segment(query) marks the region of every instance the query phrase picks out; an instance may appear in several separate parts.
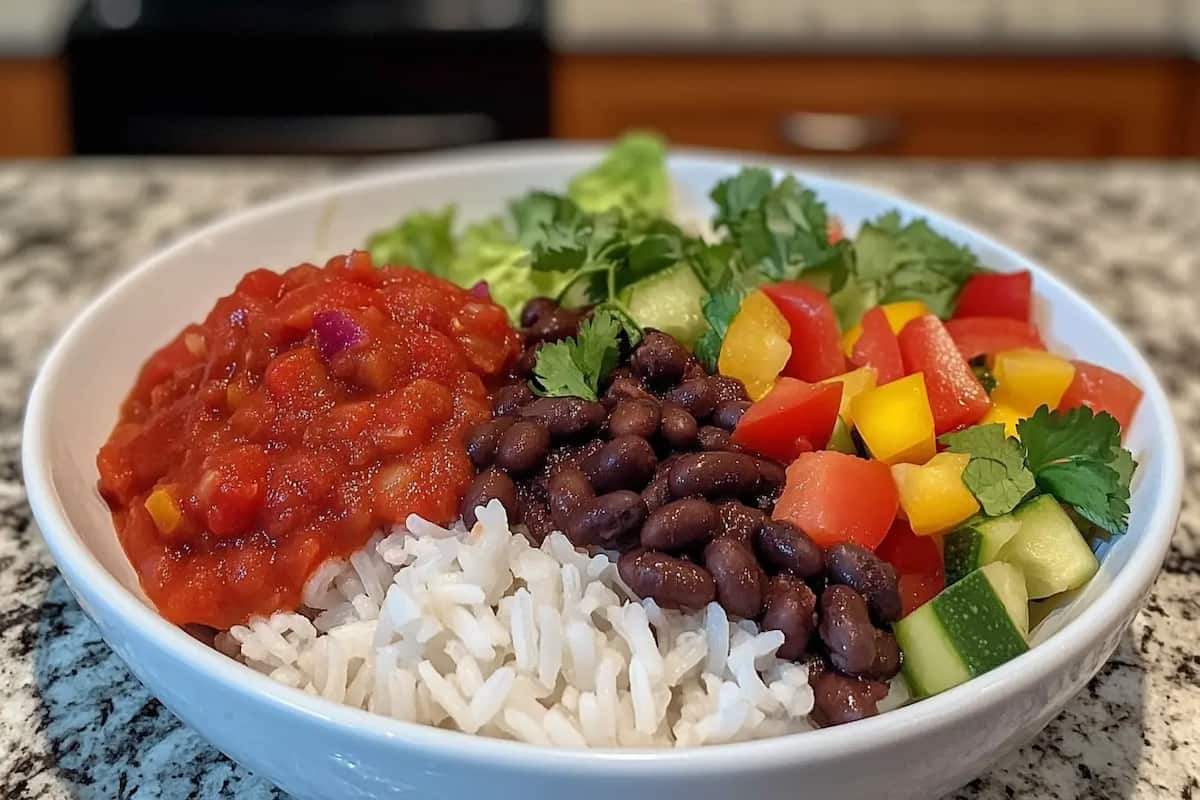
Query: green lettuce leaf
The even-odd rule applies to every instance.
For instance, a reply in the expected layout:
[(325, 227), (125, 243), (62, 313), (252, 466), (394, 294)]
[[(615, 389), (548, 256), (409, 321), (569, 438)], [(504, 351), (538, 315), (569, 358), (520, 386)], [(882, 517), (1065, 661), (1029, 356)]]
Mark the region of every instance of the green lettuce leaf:
[(611, 148), (600, 164), (576, 176), (569, 182), (567, 194), (584, 212), (594, 214), (616, 208), (630, 215), (639, 214), (659, 216), (669, 211), (669, 185), (666, 168), (666, 148), (662, 139), (652, 134), (644, 133), (632, 133), (624, 136)]

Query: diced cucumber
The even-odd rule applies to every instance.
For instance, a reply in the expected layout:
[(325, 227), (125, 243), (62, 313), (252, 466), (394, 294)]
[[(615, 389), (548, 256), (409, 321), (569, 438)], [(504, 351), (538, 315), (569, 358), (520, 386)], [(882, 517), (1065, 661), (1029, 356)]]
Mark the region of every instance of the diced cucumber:
[(701, 304), (707, 293), (691, 268), (686, 263), (679, 263), (667, 269), (649, 276), (633, 284), (621, 293), (621, 297), (636, 322), (643, 327), (655, 328), (673, 336), (690, 349), (707, 327), (702, 314)]
[(1011, 513), (999, 517), (979, 519), (969, 522), (946, 536), (944, 540), (944, 554), (946, 585), (954, 583), (981, 566), (995, 561), (998, 553), (1020, 530), (1021, 524)]
[(1023, 576), (1015, 566), (998, 560), (974, 571), (895, 624), (894, 631), (904, 657), (904, 674), (914, 694), (921, 697), (936, 694), (992, 669), (1027, 650), (1028, 604)]
[(1029, 597), (1036, 599), (1047, 597), (1082, 586), (1098, 571), (1099, 563), (1088, 544), (1068, 515), (1055, 498), (1049, 495), (1041, 495), (1013, 511), (1012, 516), (1020, 522), (1020, 530), (1000, 550), (996, 557), (1019, 567), (1024, 574)]
[(836, 421), (830, 438), (827, 447), (827, 449), (851, 455), (857, 455), (857, 449), (854, 442), (850, 427), (840, 415)]

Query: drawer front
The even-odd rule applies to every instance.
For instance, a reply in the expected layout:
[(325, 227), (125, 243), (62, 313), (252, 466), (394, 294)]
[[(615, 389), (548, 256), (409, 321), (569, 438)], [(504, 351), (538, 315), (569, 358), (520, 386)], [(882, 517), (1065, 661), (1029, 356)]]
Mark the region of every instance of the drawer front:
[(1173, 155), (1182, 147), (1181, 118), (1188, 75), (1183, 64), (1167, 60), (899, 58), (573, 55), (559, 57), (554, 74), (554, 127), (557, 135), (568, 138), (607, 138), (634, 127), (654, 128), (677, 143), (782, 153), (861, 154), (967, 157), (1084, 157)]

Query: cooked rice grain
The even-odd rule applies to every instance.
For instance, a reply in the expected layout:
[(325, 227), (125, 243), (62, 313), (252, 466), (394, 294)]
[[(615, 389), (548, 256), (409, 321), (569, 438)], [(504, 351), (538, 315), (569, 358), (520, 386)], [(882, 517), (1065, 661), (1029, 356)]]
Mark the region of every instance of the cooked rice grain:
[(332, 700), (404, 720), (545, 745), (569, 747), (671, 747), (735, 741), (806, 730), (813, 699), (805, 667), (775, 658), (783, 636), (745, 621), (731, 622), (716, 602), (697, 614), (661, 609), (651, 600), (633, 602), (608, 557), (576, 551), (562, 534), (552, 534), (538, 549), (509, 527), (501, 504), (492, 500), (472, 531), (442, 528), (415, 516), (386, 537), (376, 537), (347, 561), (323, 565), (305, 586), (304, 601), (316, 616), (282, 612), (229, 630), (217, 646), (279, 681)]

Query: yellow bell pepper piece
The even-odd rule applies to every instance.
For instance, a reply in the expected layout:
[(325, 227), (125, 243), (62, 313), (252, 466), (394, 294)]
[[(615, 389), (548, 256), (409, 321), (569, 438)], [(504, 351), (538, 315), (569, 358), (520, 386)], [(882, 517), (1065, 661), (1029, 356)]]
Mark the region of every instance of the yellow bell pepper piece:
[(1054, 410), (1073, 380), (1075, 368), (1071, 362), (1059, 356), (1043, 351), (1031, 349), (1015, 349), (996, 353), (992, 370), (997, 384), (991, 399), (996, 405), (1009, 407), (1025, 416), (1031, 415), (1038, 406), (1044, 404)]
[(857, 428), (873, 457), (888, 464), (903, 462), (921, 464), (933, 457), (936, 451), (934, 422), (923, 375), (916, 373), (859, 394), (851, 401), (851, 412)]
[(175, 499), (167, 488), (161, 487), (154, 490), (147, 498), (143, 505), (161, 534), (170, 535), (178, 526), (182, 519), (182, 513)]
[(877, 382), (877, 368), (867, 366), (857, 369), (826, 379), (820, 383), (830, 383), (839, 382), (843, 384), (843, 389), (839, 411), (839, 415), (851, 426), (854, 421), (851, 406), (852, 399), (865, 391), (876, 388)]
[(897, 464), (892, 466), (892, 474), (898, 490), (901, 506), (913, 532), (919, 535), (939, 534), (953, 528), (979, 511), (978, 501), (962, 481), (962, 474), (970, 459), (970, 454), (944, 452), (936, 455), (923, 465)]
[(1005, 436), (1019, 438), (1016, 425), (1022, 419), (1028, 416), (1007, 405), (994, 404), (978, 424), (1002, 423), (1005, 427)]
[(763, 292), (755, 290), (747, 296), (730, 324), (718, 358), (718, 369), (721, 374), (742, 380), (752, 401), (757, 401), (768, 393), (790, 357), (791, 347), (789, 343), (790, 325), (774, 304)]
[[(881, 307), (892, 331), (898, 334), (909, 321), (931, 313), (923, 301), (903, 301), (881, 305)], [(862, 333), (861, 324), (856, 324), (845, 333), (842, 338), (842, 349), (848, 358), (852, 353), (854, 345)]]

